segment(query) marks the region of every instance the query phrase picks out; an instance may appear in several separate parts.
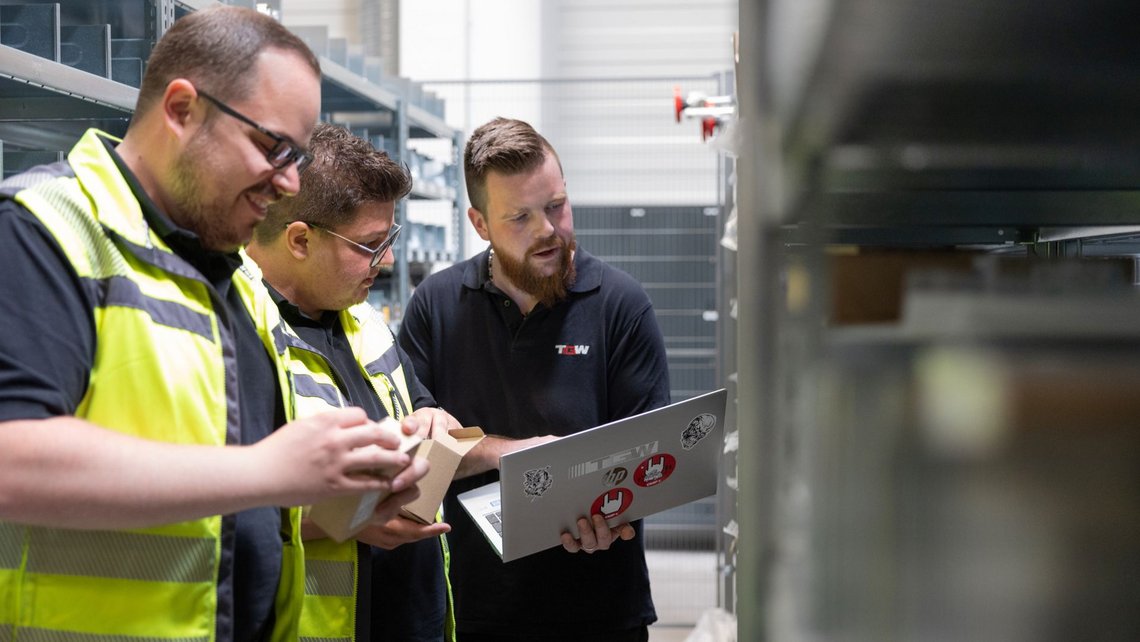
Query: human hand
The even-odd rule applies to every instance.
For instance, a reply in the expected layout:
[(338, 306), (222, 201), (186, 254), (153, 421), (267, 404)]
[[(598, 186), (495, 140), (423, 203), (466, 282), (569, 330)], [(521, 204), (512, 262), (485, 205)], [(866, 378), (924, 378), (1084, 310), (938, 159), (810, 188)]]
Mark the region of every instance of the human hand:
[[(593, 514), (590, 518), (580, 517), (577, 522), (580, 538), (576, 539), (568, 532), (563, 532), (561, 538), (562, 546), (567, 552), (574, 553), (581, 551), (591, 554), (600, 550), (608, 550), (615, 541), (622, 540), (629, 541), (635, 537), (636, 531), (627, 521), (614, 528), (608, 527), (604, 518), (601, 514)], [(617, 501), (621, 501), (620, 496)]]
[(319, 413), (286, 424), (264, 439), (249, 447), (251, 466), (259, 479), (265, 480), (267, 493), (275, 497), (275, 503), (285, 506), (311, 504), (330, 497), (378, 490), (398, 493), (412, 486), (426, 471), (426, 465), (409, 467), (412, 457), (398, 450), (402, 440), (392, 421), (385, 423), (370, 422), (360, 408), (342, 408)]
[(405, 417), (401, 425), (403, 430), (407, 434), (418, 434), (425, 439), (435, 439), (441, 434), (446, 434), (449, 430), (462, 428), (460, 422), (444, 410), (439, 408), (424, 407), (417, 410)]
[[(451, 530), (450, 525), (444, 522), (438, 522), (427, 525), (398, 515), (383, 521), (378, 515), (368, 526), (356, 535), (356, 539), (367, 544), (388, 550), (393, 549), (401, 545), (441, 535), (447, 533)], [(408, 502), (401, 502), (400, 506)]]
[(521, 439), (512, 439), (494, 435), (488, 435), (482, 440), (461, 459), (460, 464), (453, 479), (460, 479), (491, 470), (498, 469), (501, 456), (521, 449), (558, 439), (555, 435), (547, 435)]

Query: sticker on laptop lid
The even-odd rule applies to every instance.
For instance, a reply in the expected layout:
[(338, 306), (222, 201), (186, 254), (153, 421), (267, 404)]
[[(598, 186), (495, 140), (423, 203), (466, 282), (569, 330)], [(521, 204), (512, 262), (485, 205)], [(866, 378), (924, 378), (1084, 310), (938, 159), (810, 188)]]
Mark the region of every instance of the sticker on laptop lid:
[(545, 466), (547, 467), (528, 470), (524, 472), (524, 493), (533, 500), (542, 496), (552, 485), (553, 479), (550, 473), (550, 466)]
[(648, 488), (664, 482), (673, 472), (676, 468), (676, 459), (668, 453), (661, 453), (644, 460), (634, 471), (634, 482), (639, 486)]
[(633, 499), (633, 493), (628, 489), (624, 487), (617, 488), (608, 490), (594, 500), (590, 511), (591, 515), (596, 514), (601, 514), (605, 520), (611, 519), (618, 516), (627, 510), (632, 503)]
[(686, 450), (690, 450), (713, 430), (716, 425), (717, 419), (715, 415), (708, 413), (704, 413), (692, 419), (683, 432), (680, 440), (682, 447)]

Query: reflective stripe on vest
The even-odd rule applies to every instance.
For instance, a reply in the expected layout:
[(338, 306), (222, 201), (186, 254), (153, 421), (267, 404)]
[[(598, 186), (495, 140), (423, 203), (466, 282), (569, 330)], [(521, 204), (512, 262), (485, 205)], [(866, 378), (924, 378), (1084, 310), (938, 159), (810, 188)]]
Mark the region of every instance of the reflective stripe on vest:
[[(209, 637), (194, 637), (174, 638), (125, 635), (108, 635), (85, 633), (71, 633), (45, 629), (27, 628), (22, 627), (19, 632), (18, 642), (208, 642)], [(0, 641), (5, 640), (2, 629), (0, 631)], [(16, 638), (7, 638), (11, 641)]]
[(299, 396), (319, 399), (331, 408), (343, 407), (347, 404), (342, 394), (335, 384), (319, 381), (310, 374), (294, 373), (294, 383), (298, 397)]
[(213, 341), (213, 327), (209, 316), (190, 309), (180, 303), (148, 297), (141, 292), (138, 285), (127, 278), (118, 276), (100, 280), (84, 280), (84, 286), (95, 291), (91, 294), (98, 300), (102, 300), (106, 306), (118, 306), (135, 308), (146, 312), (155, 323), (192, 332), (209, 340)]
[(305, 588), (306, 594), (345, 597), (352, 596), (354, 592), (352, 562), (310, 559), (306, 561), (306, 569)]
[[(149, 228), (130, 189), (96, 132), (90, 130), (70, 153), (68, 162), (36, 175), (40, 183), (22, 177), (23, 188), (13, 196), (39, 218), (67, 257), (92, 303), (97, 338), (90, 384), (74, 415), (106, 428), (142, 438), (185, 444), (220, 446), (238, 437), (236, 348), (213, 312), (220, 301), (198, 271), (168, 249)], [(132, 531), (80, 531), (21, 526), (0, 522), (0, 633), (20, 642), (184, 641), (213, 639), (219, 613), (232, 617), (232, 606), (217, 603), (230, 589), (219, 591), (216, 578), (233, 576), (227, 569), (220, 569), (222, 517), (212, 516)], [(292, 416), (293, 396), (284, 361), (277, 309), (261, 286), (259, 270), (235, 272), (233, 281), (276, 368), (287, 417)], [(286, 549), (272, 640), (295, 640), (303, 587), (300, 578), (299, 509), (291, 509), (282, 523)]]
[(24, 541), (26, 536), (27, 528), (19, 524), (0, 521), (0, 570), (15, 570), (20, 568)]
[(193, 583), (213, 581), (215, 564), (215, 543), (212, 539), (175, 537), (116, 531), (81, 531), (33, 527), (28, 529), (28, 537), (37, 543), (28, 553), (26, 567), (27, 573), (97, 577), (173, 583)]

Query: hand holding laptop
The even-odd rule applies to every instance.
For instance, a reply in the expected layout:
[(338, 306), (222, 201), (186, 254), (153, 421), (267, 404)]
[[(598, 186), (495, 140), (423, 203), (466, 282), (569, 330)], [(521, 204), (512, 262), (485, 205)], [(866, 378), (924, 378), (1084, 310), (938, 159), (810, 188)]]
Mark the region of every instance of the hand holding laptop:
[[(621, 540), (628, 541), (633, 539), (636, 533), (633, 527), (627, 522), (623, 523), (616, 527), (610, 528), (601, 514), (593, 514), (590, 519), (579, 517), (576, 525), (581, 536), (578, 540), (568, 532), (562, 532), (561, 539), (563, 548), (570, 553), (584, 552), (590, 554), (600, 550), (608, 550), (615, 541)], [(620, 498), (615, 500), (621, 502)]]

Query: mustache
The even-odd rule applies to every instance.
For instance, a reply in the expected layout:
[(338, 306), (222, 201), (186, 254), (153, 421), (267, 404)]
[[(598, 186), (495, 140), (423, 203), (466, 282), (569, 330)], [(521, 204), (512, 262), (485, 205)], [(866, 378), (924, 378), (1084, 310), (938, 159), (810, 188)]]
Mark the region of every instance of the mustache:
[(538, 241), (527, 250), (527, 256), (531, 256), (537, 253), (553, 249), (562, 249), (566, 247), (566, 241), (556, 234), (552, 234), (550, 237)]

